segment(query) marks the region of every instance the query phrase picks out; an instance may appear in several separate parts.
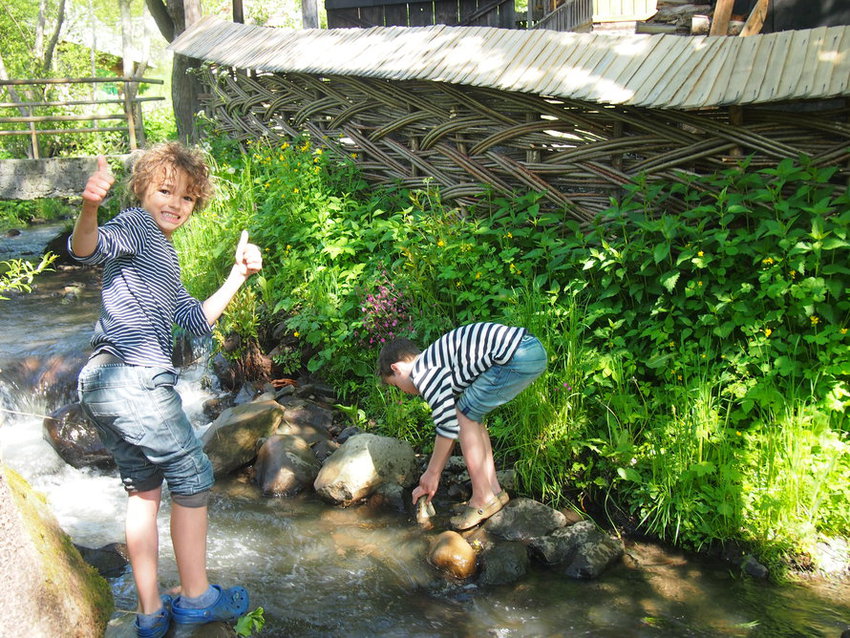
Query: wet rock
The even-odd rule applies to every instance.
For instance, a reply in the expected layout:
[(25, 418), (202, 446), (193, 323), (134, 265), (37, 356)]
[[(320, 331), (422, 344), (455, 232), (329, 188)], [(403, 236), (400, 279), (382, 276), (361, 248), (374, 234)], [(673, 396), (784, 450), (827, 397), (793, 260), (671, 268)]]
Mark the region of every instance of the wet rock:
[[(234, 627), (227, 623), (221, 622), (216, 622), (199, 625), (177, 625), (173, 622), (165, 638), (233, 638), (237, 636)], [(137, 634), (134, 625), (136, 613), (127, 613), (110, 620), (103, 638), (136, 638)]]
[(278, 427), (283, 419), (283, 410), (279, 404), (273, 401), (249, 403), (227, 409), (213, 422), (202, 438), (204, 448), (212, 463), (216, 477), (223, 476), (249, 463), (256, 457), (260, 439), (270, 436)]
[(624, 549), (622, 542), (607, 535), (591, 521), (583, 521), (567, 527), (558, 528), (546, 536), (533, 539), (529, 544), (529, 552), (546, 564), (562, 566), (566, 575), (572, 578), (585, 580), (596, 578), (611, 564), (623, 555)]
[(112, 456), (103, 445), (95, 428), (87, 418), (78, 403), (73, 403), (62, 407), (51, 413), (43, 422), (43, 434), (44, 438), (64, 461), (75, 468), (80, 468), (92, 466), (102, 468), (114, 467), (114, 460)]
[(126, 569), (129, 563), (126, 544), (120, 543), (111, 543), (100, 548), (91, 548), (75, 545), (80, 554), (85, 562), (92, 566), (105, 578), (116, 578), (122, 575)]
[(487, 531), (506, 540), (513, 541), (527, 540), (546, 535), (558, 528), (562, 527), (567, 523), (563, 513), (536, 501), (525, 498), (516, 498), (510, 500), (502, 510), (490, 518), (485, 524)]
[(458, 533), (454, 531), (445, 531), (437, 536), (432, 542), (428, 555), (428, 561), (441, 571), (455, 578), (462, 579), (467, 579), (475, 574), (477, 562), (477, 556), (471, 545)]
[(207, 400), (202, 404), (202, 410), (204, 415), (208, 420), (212, 421), (219, 417), (224, 410), (233, 406), (233, 401), (231, 395), (226, 395), (221, 397), (214, 397)]
[(113, 608), (113, 601), (109, 585), (93, 568), (86, 564), (58, 523), (43, 497), (37, 494), (21, 476), (0, 464), (0, 577), (5, 586), (0, 591), (0, 636), (46, 637), (59, 635), (77, 638), (102, 635)]
[(376, 491), (369, 499), (369, 506), (373, 509), (388, 509), (399, 512), (406, 512), (409, 499), (403, 487), (394, 483), (388, 483), (378, 487)]
[(524, 577), (527, 572), (529, 561), (527, 550), (524, 544), (519, 542), (503, 542), (495, 545), (481, 555), (481, 571), (477, 582), (481, 585), (497, 585), (513, 583)]
[(334, 452), (340, 447), (340, 443), (330, 440), (319, 440), (312, 448), (313, 452), (318, 460), (322, 463)]
[(260, 448), (255, 466), (255, 481), (265, 495), (292, 496), (311, 486), (316, 478), (321, 467), (320, 463), (306, 441), (300, 437), (289, 435), (275, 435), (268, 438)]
[(394, 483), (407, 487), (415, 480), (416, 461), (414, 452), (409, 443), (389, 437), (384, 437), (366, 433), (355, 436), (349, 439), (326, 460), (314, 483), (314, 487), (319, 496), (325, 500), (336, 504), (347, 505), (370, 496), (383, 484)]
[(354, 426), (350, 426), (343, 429), (336, 438), (337, 442), (341, 444), (345, 443), (350, 437), (363, 433), (358, 427)]
[(296, 387), (296, 395), (301, 398), (318, 401), (325, 403), (335, 403), (337, 399), (336, 391), (331, 387), (325, 384), (318, 382), (310, 382)]
[(284, 413), (284, 422), (279, 430), (279, 434), (292, 434), (301, 436), (312, 445), (320, 440), (330, 438), (329, 432), (333, 422), (333, 411), (314, 402), (292, 397), (287, 399), (280, 403), (283, 407)]
[(741, 564), (741, 568), (743, 572), (754, 578), (762, 580), (767, 578), (769, 575), (769, 570), (752, 556), (748, 555), (743, 560)]
[(235, 390), (239, 381), (239, 375), (233, 363), (224, 357), (221, 353), (217, 353), (211, 358), (210, 365), (212, 370), (219, 382), (220, 387), (227, 392), (231, 392)]

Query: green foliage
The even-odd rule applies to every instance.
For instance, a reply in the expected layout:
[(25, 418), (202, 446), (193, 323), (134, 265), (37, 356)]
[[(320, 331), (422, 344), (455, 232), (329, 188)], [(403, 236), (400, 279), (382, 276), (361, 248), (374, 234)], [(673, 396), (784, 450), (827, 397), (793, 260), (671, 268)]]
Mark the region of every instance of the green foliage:
[(41, 261), (37, 264), (20, 259), (16, 259), (0, 262), (0, 300), (8, 300), (4, 293), (13, 292), (30, 292), (32, 282), (37, 275), (46, 270), (50, 270), (49, 266), (57, 256), (51, 252), (42, 257)]
[(234, 628), (237, 636), (248, 637), (262, 630), (265, 624), (264, 611), (264, 607), (258, 607), (237, 620)]
[(211, 290), (225, 274), (210, 264), (225, 263), (242, 226), (264, 250), (265, 266), (251, 308), (237, 324), (281, 322), (309, 355), (308, 368), (322, 376), (384, 433), (406, 438), (426, 452), (434, 436), (427, 406), (377, 382), (373, 369), (381, 341), (403, 334), (424, 346), (450, 328), (470, 321), (489, 320), (527, 326), (549, 352), (549, 372), (489, 418), (499, 464), (516, 468), (522, 490), (553, 503), (603, 502), (611, 515), (633, 520), (641, 530), (690, 548), (731, 539), (755, 543), (764, 554), (799, 551), (814, 533), (848, 533), (849, 495), (844, 478), (850, 470), (848, 399), (850, 284), (847, 235), (850, 198), (830, 181), (834, 171), (815, 166), (806, 158), (753, 172), (747, 164), (707, 177), (682, 176), (669, 184), (638, 180), (589, 228), (542, 210), (536, 193), (491, 201), (487, 210), (462, 211), (444, 206), (437, 190), (367, 189), (347, 157), (333, 155), (307, 138), (280, 145), (253, 140), (244, 151), (218, 138), (213, 141), (223, 200), (195, 218), (182, 249), (187, 281), (198, 290)]

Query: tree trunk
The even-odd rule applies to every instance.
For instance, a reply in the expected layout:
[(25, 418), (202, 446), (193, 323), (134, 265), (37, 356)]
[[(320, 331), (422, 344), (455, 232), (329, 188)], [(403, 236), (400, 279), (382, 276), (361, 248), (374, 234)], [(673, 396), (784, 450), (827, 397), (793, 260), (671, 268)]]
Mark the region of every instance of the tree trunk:
[[(179, 138), (187, 142), (195, 142), (199, 137), (194, 116), (200, 111), (199, 95), (203, 87), (194, 72), (201, 64), (200, 60), (175, 54), (172, 69), (172, 101)], [(147, 5), (166, 40), (170, 42), (201, 17), (200, 0), (167, 0), (165, 5), (162, 0), (146, 0)]]

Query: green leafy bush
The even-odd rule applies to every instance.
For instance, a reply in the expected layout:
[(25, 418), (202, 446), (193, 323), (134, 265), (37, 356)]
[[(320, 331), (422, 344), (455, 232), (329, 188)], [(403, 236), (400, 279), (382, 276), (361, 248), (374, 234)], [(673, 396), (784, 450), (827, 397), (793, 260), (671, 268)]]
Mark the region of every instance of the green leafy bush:
[(237, 307), (230, 312), (271, 324), (282, 323), (309, 356), (308, 367), (336, 385), (342, 397), (386, 433), (407, 437), (425, 451), (433, 437), (427, 407), (377, 383), (373, 370), (381, 339), (397, 335), (399, 324), (422, 347), (453, 326), (482, 319), (524, 325), (542, 340), (550, 357), (548, 374), (489, 418), (499, 464), (516, 467), (522, 490), (554, 504), (600, 502), (609, 514), (646, 532), (690, 548), (731, 539), (754, 542), (764, 553), (798, 551), (817, 533), (848, 533), (848, 398), (850, 287), (847, 234), (850, 198), (832, 182), (833, 170), (815, 166), (806, 158), (755, 171), (746, 164), (705, 177), (683, 175), (673, 183), (636, 182), (589, 228), (541, 208), (536, 193), (490, 201), (488, 210), (457, 210), (444, 205), (437, 190), (367, 189), (349, 160), (303, 139), (281, 144), (253, 140), (244, 150), (219, 138), (212, 142), (223, 197), (194, 220), (181, 241), (186, 279), (192, 288), (208, 294), (220, 280), (241, 227), (247, 227), (267, 260), (249, 313)]

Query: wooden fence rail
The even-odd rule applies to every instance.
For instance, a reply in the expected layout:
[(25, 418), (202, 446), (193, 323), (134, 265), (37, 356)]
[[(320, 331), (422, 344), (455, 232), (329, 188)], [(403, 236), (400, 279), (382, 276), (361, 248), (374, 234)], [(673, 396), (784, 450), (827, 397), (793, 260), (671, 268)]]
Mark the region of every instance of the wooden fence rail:
[[(114, 132), (127, 132), (128, 144), (131, 151), (144, 144), (144, 132), (141, 104), (145, 102), (165, 100), (161, 97), (137, 97), (137, 91), (140, 84), (163, 84), (162, 80), (146, 78), (120, 77), (93, 78), (53, 78), (0, 80), (0, 87), (24, 87), (80, 84), (118, 84), (124, 96), (119, 99), (111, 98), (95, 99), (11, 101), (0, 102), (0, 109), (15, 109), (22, 115), (0, 117), (0, 136), (28, 136), (30, 140), (29, 152), (34, 160), (40, 157), (38, 136), (68, 134)], [(75, 115), (61, 114), (37, 115), (33, 109), (49, 107), (96, 107), (106, 105), (120, 105), (121, 109), (108, 112), (89, 112)], [(36, 125), (59, 122), (91, 122), (93, 126), (70, 128), (40, 128)], [(97, 123), (106, 120), (122, 120), (125, 125), (102, 127)], [(8, 125), (27, 124), (26, 130)]]

